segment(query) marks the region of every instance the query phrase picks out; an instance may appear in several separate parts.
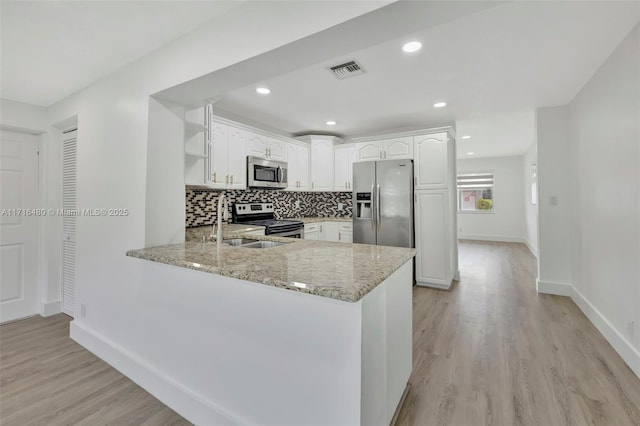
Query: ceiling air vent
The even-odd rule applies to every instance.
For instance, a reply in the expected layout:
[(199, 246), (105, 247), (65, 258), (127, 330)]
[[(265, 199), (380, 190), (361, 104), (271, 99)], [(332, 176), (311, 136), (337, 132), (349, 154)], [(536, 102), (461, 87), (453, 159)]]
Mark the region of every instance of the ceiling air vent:
[(333, 72), (335, 76), (339, 79), (343, 79), (354, 76), (362, 74), (366, 72), (362, 66), (355, 60), (353, 60), (335, 66), (329, 67), (329, 70)]

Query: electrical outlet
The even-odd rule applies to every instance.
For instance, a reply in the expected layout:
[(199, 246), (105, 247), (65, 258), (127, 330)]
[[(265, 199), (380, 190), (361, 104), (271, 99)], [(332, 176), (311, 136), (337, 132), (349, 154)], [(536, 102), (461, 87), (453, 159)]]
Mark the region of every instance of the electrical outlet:
[(86, 317), (86, 306), (83, 304), (81, 304), (81, 317)]
[(344, 204), (340, 202), (338, 204), (337, 210), (338, 208), (338, 211), (343, 211), (344, 209)]
[(635, 333), (635, 321), (631, 321), (629, 322), (628, 323), (628, 332), (631, 337), (633, 337)]

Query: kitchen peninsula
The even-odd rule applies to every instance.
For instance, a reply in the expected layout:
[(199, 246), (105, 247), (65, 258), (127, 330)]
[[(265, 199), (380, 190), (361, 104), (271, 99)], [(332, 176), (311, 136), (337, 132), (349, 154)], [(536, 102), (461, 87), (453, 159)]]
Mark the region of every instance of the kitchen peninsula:
[(203, 403), (192, 418), (182, 410), (181, 414), (200, 423), (266, 424), (293, 425), (306, 424), (389, 425), (404, 392), (412, 367), (412, 317), (413, 249), (249, 235), (229, 229), (227, 238), (243, 235), (251, 239), (285, 243), (276, 247), (258, 249), (195, 241), (129, 251), (128, 256), (148, 260), (143, 269), (147, 280), (157, 283), (159, 291), (168, 291), (177, 298), (173, 304), (166, 296), (158, 297), (167, 308), (175, 308), (176, 319), (183, 325), (178, 338), (186, 347), (167, 349), (181, 354), (183, 358), (165, 359), (166, 374)]

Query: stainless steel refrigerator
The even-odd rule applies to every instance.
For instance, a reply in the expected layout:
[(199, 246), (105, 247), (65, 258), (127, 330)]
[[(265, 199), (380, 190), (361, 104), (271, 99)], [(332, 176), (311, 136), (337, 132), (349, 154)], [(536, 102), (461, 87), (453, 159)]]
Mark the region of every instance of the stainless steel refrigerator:
[(357, 243), (404, 247), (414, 247), (413, 184), (413, 160), (384, 160), (382, 161), (359, 162), (353, 164), (353, 242)]

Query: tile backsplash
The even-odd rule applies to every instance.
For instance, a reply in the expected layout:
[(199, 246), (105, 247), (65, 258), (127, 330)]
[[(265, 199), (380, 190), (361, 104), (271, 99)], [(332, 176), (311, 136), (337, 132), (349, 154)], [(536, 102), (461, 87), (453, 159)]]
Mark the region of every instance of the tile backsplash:
[[(301, 192), (258, 190), (218, 190), (187, 186), (185, 191), (186, 215), (186, 227), (192, 227), (214, 224), (217, 213), (217, 201), (220, 193), (224, 192), (230, 207), (233, 203), (268, 202), (273, 203), (277, 218), (304, 217), (315, 217), (319, 216), (334, 217), (352, 217), (352, 192)], [(343, 210), (338, 210), (338, 203), (343, 203)], [(299, 208), (296, 208), (296, 201), (299, 201)]]

